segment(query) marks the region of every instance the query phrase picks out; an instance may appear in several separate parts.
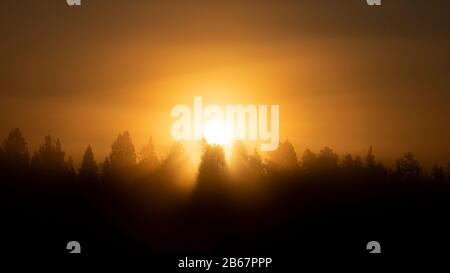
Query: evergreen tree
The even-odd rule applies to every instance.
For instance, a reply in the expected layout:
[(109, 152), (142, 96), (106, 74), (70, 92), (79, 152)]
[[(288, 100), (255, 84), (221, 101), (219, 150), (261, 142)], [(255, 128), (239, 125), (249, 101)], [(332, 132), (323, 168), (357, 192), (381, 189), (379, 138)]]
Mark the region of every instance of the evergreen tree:
[(196, 196), (201, 199), (214, 200), (218, 198), (223, 197), (224, 192), (225, 170), (226, 165), (225, 156), (223, 149), (220, 145), (212, 145), (206, 144), (199, 168), (199, 172), (197, 180), (196, 190)]
[(292, 144), (287, 140), (285, 141), (280, 143), (278, 149), (272, 152), (268, 152), (269, 158), (269, 164), (272, 167), (292, 170), (298, 168), (298, 161), (296, 153), (294, 148)]
[(109, 156), (109, 162), (111, 166), (111, 169), (114, 173), (121, 174), (132, 171), (136, 164), (136, 156), (135, 149), (130, 136), (128, 132), (124, 132), (123, 134), (119, 134), (117, 138), (114, 142), (111, 147), (111, 152)]
[(375, 157), (373, 153), (373, 149), (371, 145), (366, 156), (366, 166), (370, 169), (374, 169), (376, 165)]
[(305, 170), (311, 171), (316, 169), (317, 165), (317, 158), (315, 153), (308, 149), (306, 149), (303, 154), (302, 156), (301, 163), (302, 169)]
[(60, 139), (54, 139), (49, 135), (44, 138), (44, 142), (39, 148), (37, 152), (35, 152), (31, 161), (34, 168), (41, 170), (48, 171), (62, 171), (67, 170), (67, 166), (65, 160), (65, 153), (62, 149)]
[(444, 170), (442, 167), (435, 165), (432, 168), (431, 173), (431, 177), (434, 182), (442, 183), (443, 182), (446, 180), (446, 175)]
[(159, 167), (160, 163), (158, 158), (156, 154), (154, 144), (152, 138), (150, 138), (146, 146), (143, 147), (140, 153), (140, 159), (139, 163), (140, 169), (144, 171), (145, 172), (152, 172), (156, 170)]
[(253, 151), (253, 152), (249, 157), (249, 163), (251, 168), (254, 172), (257, 175), (261, 175), (265, 174), (266, 170), (265, 166), (263, 162), (260, 154), (257, 150), (256, 147)]
[(354, 159), (354, 163), (353, 163), (355, 168), (362, 168), (363, 166), (362, 160), (361, 156), (357, 155), (356, 155)]
[(419, 179), (423, 177), (423, 169), (419, 162), (414, 158), (414, 154), (410, 152), (404, 154), (404, 157), (398, 160), (397, 159), (396, 170), (397, 174), (399, 175), (402, 180), (415, 180)]
[(83, 160), (81, 166), (79, 170), (79, 175), (80, 179), (85, 180), (94, 180), (98, 178), (98, 167), (94, 158), (94, 154), (92, 149), (90, 145), (86, 148), (86, 150), (83, 156)]
[(112, 171), (110, 162), (107, 156), (104, 161), (102, 165), (102, 171), (101, 176), (102, 174), (102, 179), (104, 179), (105, 180), (110, 178), (112, 174)]
[(238, 171), (244, 171), (244, 170), (249, 168), (249, 156), (248, 152), (246, 148), (242, 143), (241, 141), (234, 141), (232, 149), (230, 159), (230, 165)]
[(27, 144), (21, 132), (17, 127), (9, 133), (7, 137), (4, 141), (2, 145), (1, 150), (2, 157), (9, 167), (10, 168), (18, 168), (23, 167), (29, 164), (29, 154)]
[(330, 148), (328, 147), (324, 147), (320, 152), (317, 158), (318, 166), (321, 169), (328, 169), (337, 168), (339, 159), (337, 154)]
[(351, 154), (346, 154), (343, 158), (342, 163), (342, 167), (348, 169), (352, 169), (354, 166), (354, 162), (353, 158)]

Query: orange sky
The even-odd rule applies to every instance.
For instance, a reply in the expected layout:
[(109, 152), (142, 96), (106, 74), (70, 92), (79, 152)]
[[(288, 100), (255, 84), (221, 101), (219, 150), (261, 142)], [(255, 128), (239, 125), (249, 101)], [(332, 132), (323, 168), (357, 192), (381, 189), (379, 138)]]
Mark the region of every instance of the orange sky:
[(171, 107), (178, 103), (192, 104), (194, 95), (203, 96), (204, 104), (280, 104), (280, 139), (289, 138), (299, 154), (308, 147), (317, 152), (324, 146), (330, 146), (340, 153), (363, 153), (373, 144), (376, 155), (389, 161), (407, 151), (413, 151), (425, 165), (432, 163), (446, 164), (450, 157), (449, 52), (450, 27), (449, 4), (445, 1), (386, 1), (382, 7), (367, 7), (364, 1), (287, 1), (280, 3), (273, 1), (165, 1), (84, 1), (81, 8), (69, 7), (62, 1), (7, 1), (1, 7), (0, 80), (0, 136), (4, 137), (11, 128), (20, 127), (32, 148), (36, 148), (47, 133), (61, 138), (65, 150), (78, 162), (86, 146), (91, 143), (99, 161), (104, 159), (117, 133), (129, 129), (138, 150), (152, 136), (162, 157), (170, 144)]

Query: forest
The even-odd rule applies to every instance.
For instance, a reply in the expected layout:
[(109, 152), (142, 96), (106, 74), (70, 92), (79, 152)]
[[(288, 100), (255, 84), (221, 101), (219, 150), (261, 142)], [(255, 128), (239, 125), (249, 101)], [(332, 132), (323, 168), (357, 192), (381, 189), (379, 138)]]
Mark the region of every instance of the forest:
[(39, 254), (65, 254), (65, 244), (71, 240), (79, 241), (85, 254), (99, 255), (121, 253), (130, 254), (217, 253), (281, 255), (285, 253), (310, 255), (343, 254), (366, 254), (365, 244), (372, 240), (380, 240), (384, 253), (442, 252), (449, 241), (448, 216), (450, 185), (450, 166), (436, 166), (426, 171), (411, 152), (405, 153), (393, 167), (387, 167), (375, 157), (372, 147), (368, 147), (367, 155), (338, 155), (328, 146), (316, 153), (308, 149), (298, 155), (288, 140), (280, 143), (276, 151), (264, 153), (249, 151), (241, 142), (234, 142), (228, 161), (221, 146), (204, 143), (200, 164), (194, 167), (181, 142), (174, 143), (168, 154), (162, 158), (157, 157), (152, 140), (138, 153), (128, 132), (121, 133), (112, 144), (109, 156), (101, 162), (97, 161), (92, 146), (87, 146), (79, 169), (74, 169), (72, 158), (66, 154), (59, 139), (47, 135), (37, 151), (30, 151), (25, 138), (19, 129), (13, 129), (5, 138), (0, 149), (0, 191), (3, 235), (3, 248), (10, 254), (22, 254), (33, 249), (31, 245), (38, 246)]

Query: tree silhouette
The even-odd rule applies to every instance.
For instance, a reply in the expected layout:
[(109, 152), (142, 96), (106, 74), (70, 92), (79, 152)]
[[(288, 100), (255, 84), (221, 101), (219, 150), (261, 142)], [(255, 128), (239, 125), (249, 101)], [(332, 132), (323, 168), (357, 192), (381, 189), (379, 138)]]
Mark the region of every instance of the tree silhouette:
[(140, 160), (138, 164), (140, 168), (144, 173), (148, 173), (153, 172), (158, 168), (159, 168), (160, 163), (157, 156), (156, 155), (154, 144), (152, 138), (150, 138), (147, 144), (142, 149), (140, 153)]
[(246, 171), (245, 170), (249, 168), (249, 155), (245, 145), (243, 145), (241, 141), (238, 140), (233, 143), (233, 145), (230, 158), (230, 163), (234, 169), (235, 168), (238, 172)]
[(9, 133), (7, 137), (4, 141), (1, 147), (1, 153), (4, 161), (7, 162), (9, 168), (21, 168), (27, 166), (29, 162), (29, 154), (27, 144), (21, 132), (17, 127)]
[(413, 181), (419, 179), (423, 176), (423, 169), (419, 162), (414, 158), (414, 154), (410, 152), (406, 152), (408, 153), (405, 153), (403, 158), (397, 160), (396, 167), (396, 171), (399, 176), (400, 176), (401, 180), (411, 180)]
[(255, 148), (252, 154), (249, 154), (245, 145), (240, 141), (236, 141), (233, 145), (229, 161), (228, 166), (230, 170), (230, 175), (232, 175), (234, 180), (239, 181), (240, 184), (244, 183), (249, 185), (254, 182), (257, 182), (266, 171), (261, 156)]
[(373, 149), (371, 145), (366, 156), (366, 166), (370, 169), (374, 169), (376, 165), (375, 157), (373, 153)]
[[(166, 157), (159, 163), (152, 140), (142, 149), (138, 163), (129, 133), (120, 134), (111, 147), (111, 152), (100, 167), (96, 164), (91, 145), (86, 148), (78, 175), (78, 181), (96, 180), (101, 168), (101, 183), (70, 183), (77, 181), (71, 157), (64, 152), (58, 139), (46, 136), (43, 143), (34, 154), (26, 171), (9, 166), (28, 163), (28, 150), (20, 130), (14, 129), (0, 146), (2, 183), (0, 183), (0, 200), (6, 200), (2, 216), (8, 215), (4, 223), (14, 223), (20, 230), (17, 234), (32, 234), (19, 244), (29, 243), (30, 238), (45, 238), (38, 244), (51, 249), (69, 234), (79, 234), (92, 248), (104, 251), (106, 242), (117, 242), (118, 250), (150, 249), (158, 250), (197, 250), (261, 250), (267, 245), (283, 248), (287, 239), (295, 246), (306, 244), (308, 251), (319, 242), (327, 247), (334, 238), (359, 240), (369, 233), (391, 236), (390, 225), (405, 234), (407, 240), (420, 231), (428, 235), (439, 234), (436, 229), (446, 232), (449, 227), (444, 220), (449, 203), (450, 183), (445, 183), (450, 173), (450, 163), (446, 173), (442, 167), (434, 166), (428, 174), (410, 152), (397, 160), (395, 172), (376, 161), (371, 146), (363, 159), (358, 155), (345, 154), (339, 162), (339, 156), (330, 148), (326, 147), (316, 154), (306, 149), (298, 163), (294, 147), (287, 141), (280, 144), (280, 151), (267, 153), (268, 161), (263, 160), (255, 148), (251, 154), (241, 142), (235, 143), (229, 162), (221, 146), (204, 144), (200, 165), (194, 167), (181, 142), (174, 143)], [(151, 171), (151, 175), (135, 175), (135, 170)], [(10, 236), (11, 245), (16, 245), (18, 236)], [(234, 174), (232, 164), (238, 167)], [(126, 181), (131, 183), (113, 183), (117, 181)], [(338, 240), (339, 245), (347, 245)]]
[(90, 145), (88, 145), (83, 156), (83, 160), (81, 166), (79, 170), (79, 176), (81, 180), (88, 180), (88, 181), (92, 180), (96, 180), (98, 177), (98, 167), (94, 158), (94, 154)]
[(315, 153), (308, 149), (306, 149), (303, 154), (301, 160), (301, 165), (303, 170), (312, 171), (316, 169), (317, 165), (317, 157)]
[(252, 151), (254, 152), (250, 155), (249, 156), (249, 160), (250, 167), (258, 177), (259, 176), (266, 174), (266, 169), (260, 154), (257, 150), (256, 148)]
[(444, 170), (442, 167), (435, 165), (432, 167), (431, 174), (431, 178), (434, 182), (441, 183), (445, 182), (446, 178), (446, 175)]
[(199, 171), (195, 191), (196, 197), (200, 200), (205, 200), (212, 201), (220, 199), (223, 197), (225, 191), (224, 186), (226, 166), (225, 155), (223, 149), (220, 145), (215, 145), (205, 144), (204, 150), (199, 167)]
[(112, 171), (111, 164), (108, 157), (106, 157), (104, 161), (101, 165), (101, 178), (104, 180), (106, 180), (110, 179), (112, 175)]
[(165, 171), (172, 172), (179, 168), (180, 168), (181, 165), (186, 164), (189, 159), (189, 157), (186, 152), (183, 146), (180, 142), (175, 142), (171, 147), (169, 152), (166, 158), (163, 160), (162, 165), (162, 169)]
[(211, 145), (207, 144), (204, 151), (199, 168), (199, 180), (202, 180), (203, 177), (208, 178), (219, 178), (223, 176), (225, 172), (226, 161), (225, 160), (225, 155), (222, 146), (218, 145)]
[(323, 170), (337, 168), (339, 159), (337, 154), (330, 148), (326, 147), (322, 149), (317, 157), (318, 167)]
[(293, 170), (299, 167), (296, 153), (294, 148), (291, 143), (287, 140), (285, 141), (280, 143), (278, 149), (272, 152), (268, 153), (269, 157), (269, 161), (268, 164), (269, 164), (271, 168), (278, 169), (282, 169)]
[(109, 160), (111, 167), (112, 172), (116, 174), (122, 174), (133, 171), (136, 164), (136, 156), (135, 149), (130, 136), (126, 130), (124, 133), (118, 135), (117, 139), (114, 142), (111, 147), (111, 152), (109, 156)]
[(358, 169), (358, 168), (362, 168), (363, 166), (362, 160), (361, 156), (357, 155), (356, 155), (354, 159), (354, 167)]
[(345, 155), (344, 156), (342, 162), (342, 167), (346, 169), (351, 170), (353, 167), (354, 169), (354, 162), (353, 158), (351, 154), (347, 154)]
[(172, 145), (167, 156), (163, 159), (158, 172), (162, 175), (162, 181), (161, 181), (164, 185), (164, 187), (169, 187), (173, 190), (180, 190), (181, 188), (186, 189), (186, 187), (192, 186), (194, 182), (194, 178), (195, 174), (193, 166), (190, 158), (181, 142), (176, 142), (172, 144)]
[(44, 142), (34, 154), (31, 161), (32, 167), (38, 170), (47, 171), (53, 171), (60, 172), (68, 169), (65, 160), (65, 153), (61, 147), (61, 143), (59, 139), (54, 139), (49, 135), (44, 138)]
[(69, 154), (68, 158), (65, 163), (65, 168), (68, 172), (70, 175), (75, 176), (76, 174), (73, 163), (73, 160), (71, 156)]

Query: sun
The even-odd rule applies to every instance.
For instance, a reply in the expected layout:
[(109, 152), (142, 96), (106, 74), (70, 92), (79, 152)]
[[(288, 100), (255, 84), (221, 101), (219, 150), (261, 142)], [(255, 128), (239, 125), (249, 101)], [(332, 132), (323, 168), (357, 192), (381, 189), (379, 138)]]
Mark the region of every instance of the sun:
[(223, 145), (221, 146), (227, 145), (231, 143), (233, 139), (233, 134), (231, 128), (228, 128), (222, 121), (218, 120), (209, 120), (204, 126), (203, 135), (206, 141), (210, 144)]

